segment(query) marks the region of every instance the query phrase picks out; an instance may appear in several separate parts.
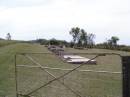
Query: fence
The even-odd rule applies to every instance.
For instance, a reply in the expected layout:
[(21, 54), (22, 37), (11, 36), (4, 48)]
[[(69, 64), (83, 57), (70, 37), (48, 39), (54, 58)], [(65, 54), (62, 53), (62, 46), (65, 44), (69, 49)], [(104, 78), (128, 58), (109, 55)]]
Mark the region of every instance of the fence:
[[(111, 53), (74, 53), (74, 54), (82, 56), (89, 58), (88, 62), (80, 64), (72, 64), (64, 62), (60, 57), (52, 53), (17, 53), (15, 57), (15, 63), (16, 89), (16, 93), (17, 97), (122, 97), (122, 72), (121, 56), (117, 54)], [(87, 64), (92, 60), (96, 60), (97, 64)]]

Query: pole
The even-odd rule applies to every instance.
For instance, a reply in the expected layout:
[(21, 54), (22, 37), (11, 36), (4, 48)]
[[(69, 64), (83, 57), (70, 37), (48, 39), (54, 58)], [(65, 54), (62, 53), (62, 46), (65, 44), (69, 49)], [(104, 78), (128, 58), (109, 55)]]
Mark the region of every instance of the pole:
[(15, 85), (16, 89), (16, 97), (18, 97), (18, 87), (17, 74), (17, 55), (15, 55), (15, 83), (16, 87)]
[(123, 94), (123, 97), (130, 97), (130, 56), (123, 56), (122, 59), (122, 63), (123, 67), (122, 65), (123, 77), (123, 92), (122, 90)]

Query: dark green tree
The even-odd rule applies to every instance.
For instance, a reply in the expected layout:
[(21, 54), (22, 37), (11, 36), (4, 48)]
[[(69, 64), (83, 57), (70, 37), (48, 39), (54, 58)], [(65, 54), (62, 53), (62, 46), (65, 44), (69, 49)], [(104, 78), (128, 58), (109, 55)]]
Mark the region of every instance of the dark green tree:
[(92, 47), (94, 44), (95, 34), (91, 33), (87, 34), (87, 32), (83, 29), (81, 29), (77, 27), (74, 28), (73, 27), (69, 33), (70, 33), (71, 36), (72, 34), (74, 46), (75, 48), (76, 43), (78, 47), (82, 47), (80, 46), (84, 47), (87, 47), (88, 45)]
[(88, 40), (87, 31), (86, 33), (84, 29), (81, 29), (80, 40), (83, 46), (86, 47), (88, 43), (87, 38)]
[(69, 33), (70, 33), (71, 36), (72, 34), (74, 45), (75, 47), (76, 43), (76, 41), (77, 43), (79, 38), (80, 28), (78, 27), (73, 27)]
[(112, 45), (117, 46), (117, 41), (119, 41), (119, 38), (117, 36), (113, 36), (111, 37)]

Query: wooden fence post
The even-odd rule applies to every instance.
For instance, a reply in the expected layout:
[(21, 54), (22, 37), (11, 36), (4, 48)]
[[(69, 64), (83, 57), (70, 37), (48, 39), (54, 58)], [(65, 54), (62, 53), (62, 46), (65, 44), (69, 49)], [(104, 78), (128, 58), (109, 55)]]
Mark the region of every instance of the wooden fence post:
[(130, 97), (130, 56), (122, 56), (122, 64), (123, 78), (123, 97)]

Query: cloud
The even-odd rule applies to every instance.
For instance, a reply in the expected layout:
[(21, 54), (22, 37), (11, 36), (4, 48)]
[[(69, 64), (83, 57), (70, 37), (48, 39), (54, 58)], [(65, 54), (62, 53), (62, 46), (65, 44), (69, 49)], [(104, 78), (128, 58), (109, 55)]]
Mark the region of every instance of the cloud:
[(49, 4), (52, 0), (0, 0), (0, 6), (4, 6), (8, 8), (12, 8), (13, 6), (13, 8), (18, 7), (33, 6), (37, 6)]
[(0, 3), (0, 36), (4, 36), (6, 32), (11, 32), (13, 35), (14, 39), (24, 39), (26, 40), (31, 39), (35, 39), (35, 32), (39, 32), (40, 33), (38, 37), (42, 38), (52, 38), (54, 37), (60, 39), (65, 39), (70, 40), (71, 38), (68, 33), (71, 27), (78, 26), (85, 29), (88, 32), (92, 32), (96, 34), (96, 42), (100, 42), (103, 41), (113, 35), (116, 35), (120, 37), (123, 41), (120, 43), (127, 43), (128, 45), (128, 39), (125, 38), (129, 32), (130, 18), (129, 20), (130, 14), (130, 9), (129, 5), (130, 1), (126, 0), (1, 0)]

